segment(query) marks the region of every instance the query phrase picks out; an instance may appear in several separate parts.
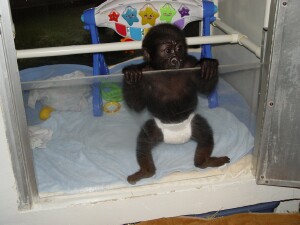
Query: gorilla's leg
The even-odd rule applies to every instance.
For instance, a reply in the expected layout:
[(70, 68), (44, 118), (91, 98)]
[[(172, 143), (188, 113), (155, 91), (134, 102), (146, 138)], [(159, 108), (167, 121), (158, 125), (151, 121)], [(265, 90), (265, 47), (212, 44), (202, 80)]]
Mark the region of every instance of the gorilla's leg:
[(157, 126), (154, 120), (152, 119), (146, 122), (142, 128), (138, 136), (136, 154), (138, 163), (140, 167), (140, 170), (133, 174), (129, 176), (128, 176), (127, 180), (130, 184), (134, 184), (138, 181), (144, 178), (148, 178), (154, 175), (156, 169), (153, 161), (152, 152), (151, 152), (154, 147), (159, 143), (163, 141), (163, 135), (161, 131)]
[(218, 167), (230, 162), (230, 160), (227, 156), (221, 157), (211, 157), (214, 145), (213, 134), (212, 130), (208, 123), (204, 118), (197, 114), (192, 121), (192, 139), (196, 141), (197, 143), (197, 147), (195, 152), (194, 161), (195, 166), (200, 168), (213, 167)]

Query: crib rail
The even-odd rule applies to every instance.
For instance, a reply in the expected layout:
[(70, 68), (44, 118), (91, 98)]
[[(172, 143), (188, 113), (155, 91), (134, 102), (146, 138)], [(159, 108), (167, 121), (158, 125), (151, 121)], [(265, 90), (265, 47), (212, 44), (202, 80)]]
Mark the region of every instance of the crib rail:
[[(128, 50), (141, 49), (142, 43), (141, 41), (133, 41), (131, 42), (127, 42), (107, 43), (95, 44), (83, 45), (69, 46), (57, 47), (41, 48), (22, 50), (17, 50), (17, 59), (45, 57), (69, 55), (90, 53), (107, 52)], [(231, 43), (238, 43), (239, 37), (237, 34), (232, 34), (228, 35), (217, 35), (213, 36), (191, 37), (187, 38), (187, 44), (190, 45), (214, 44)]]
[[(21, 86), (23, 91), (28, 90), (48, 88), (54, 88), (68, 86), (90, 85), (95, 84), (99, 84), (103, 82), (110, 82), (121, 83), (123, 78), (123, 74), (111, 74), (109, 75), (103, 75), (89, 76), (77, 78), (62, 79), (56, 80), (47, 80), (33, 81), (21, 82)], [(260, 63), (247, 63), (249, 64), (226, 65), (219, 65), (219, 71), (220, 75), (228, 73), (252, 69), (256, 69), (260, 67)], [(166, 70), (146, 71), (142, 74), (149, 76), (154, 76), (158, 74), (160, 75), (164, 74), (166, 75), (181, 72), (191, 72), (199, 70), (199, 67), (195, 67), (193, 68), (189, 68), (170, 70)]]
[[(98, 84), (105, 82), (113, 82), (120, 83), (122, 82), (123, 74), (112, 74), (108, 75), (97, 75), (82, 77), (64, 79), (54, 80), (55, 79), (49, 80), (32, 81), (26, 82), (21, 82), (22, 90), (38, 89), (47, 88), (51, 88), (67, 86), (85, 85)], [(163, 70), (147, 71), (143, 72), (143, 76), (168, 75), (178, 74), (178, 72), (186, 72), (181, 74), (186, 75), (186, 73), (195, 71), (199, 71), (200, 67), (193, 67), (195, 68), (173, 69), (167, 70)]]
[[(81, 45), (71, 46), (56, 47), (44, 48), (28, 49), (22, 50), (17, 50), (17, 59), (46, 57), (59, 56), (78, 54), (91, 53), (104, 52), (119, 51), (128, 50), (141, 49), (141, 41), (133, 41), (131, 42), (106, 43), (98, 44)], [(224, 44), (228, 43), (241, 45), (245, 47), (250, 51), (254, 53), (259, 59), (261, 55), (261, 48), (249, 40), (248, 37), (235, 30), (219, 19), (217, 19), (214, 23), (215, 26), (227, 34), (227, 35), (202, 36), (200, 37), (191, 37), (187, 38), (187, 44), (190, 45), (215, 44)]]

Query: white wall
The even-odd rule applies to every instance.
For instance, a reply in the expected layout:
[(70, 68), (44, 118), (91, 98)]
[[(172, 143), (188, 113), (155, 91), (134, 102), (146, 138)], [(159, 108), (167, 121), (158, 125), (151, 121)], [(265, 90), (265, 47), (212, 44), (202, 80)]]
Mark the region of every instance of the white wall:
[[(236, 30), (245, 35), (253, 42), (257, 45), (261, 46), (265, 12), (266, 0), (219, 0), (218, 3), (219, 14), (218, 15), (221, 20)], [(243, 71), (236, 73), (230, 75), (226, 74), (223, 78), (227, 81), (244, 96), (248, 103), (252, 108), (254, 113), (256, 111), (257, 103), (257, 98), (259, 75), (259, 69), (255, 70)], [(213, 48), (213, 56), (219, 60), (220, 64), (230, 65), (235, 64), (259, 63), (260, 61), (253, 53), (249, 52), (246, 48), (236, 44), (232, 44), (218, 46)], [(224, 34), (216, 28), (214, 30), (215, 34)]]
[[(219, 11), (218, 15), (220, 19), (229, 25), (236, 30), (245, 35), (253, 42), (260, 47), (262, 38), (262, 33), (264, 22), (266, 0), (225, 0), (218, 0), (218, 7)], [(250, 52), (246, 49), (237, 45), (223, 45), (215, 49), (214, 56), (220, 60), (221, 64), (233, 64), (244, 63), (259, 62), (259, 60), (254, 54)]]

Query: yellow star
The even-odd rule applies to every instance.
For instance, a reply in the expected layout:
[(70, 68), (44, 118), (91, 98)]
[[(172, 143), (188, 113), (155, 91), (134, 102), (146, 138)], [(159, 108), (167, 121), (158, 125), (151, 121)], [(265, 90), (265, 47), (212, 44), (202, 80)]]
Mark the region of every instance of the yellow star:
[(139, 15), (141, 16), (142, 20), (142, 25), (149, 24), (152, 26), (156, 25), (155, 24), (156, 19), (159, 17), (159, 14), (155, 8), (150, 5), (146, 5), (140, 10)]

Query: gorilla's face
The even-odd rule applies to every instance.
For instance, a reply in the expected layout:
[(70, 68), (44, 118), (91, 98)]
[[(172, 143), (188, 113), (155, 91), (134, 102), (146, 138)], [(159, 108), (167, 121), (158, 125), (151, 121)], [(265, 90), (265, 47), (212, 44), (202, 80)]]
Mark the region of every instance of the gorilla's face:
[(155, 70), (174, 69), (183, 68), (187, 55), (187, 46), (184, 34), (179, 28), (173, 25), (169, 24), (160, 24), (150, 29), (150, 30), (146, 35), (143, 41), (142, 46), (144, 50), (144, 58), (147, 63)]
[(178, 69), (183, 67), (185, 52), (184, 45), (179, 41), (169, 40), (159, 44), (155, 56), (152, 60), (156, 61), (160, 68), (158, 69)]

